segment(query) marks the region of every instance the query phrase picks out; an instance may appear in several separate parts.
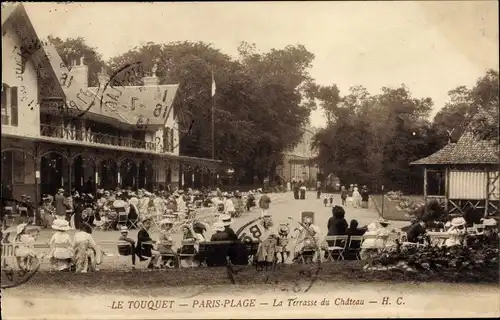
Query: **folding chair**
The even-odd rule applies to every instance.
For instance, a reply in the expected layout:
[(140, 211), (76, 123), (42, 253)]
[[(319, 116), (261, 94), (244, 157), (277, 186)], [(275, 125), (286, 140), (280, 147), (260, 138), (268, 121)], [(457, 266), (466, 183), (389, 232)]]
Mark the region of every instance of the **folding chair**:
[(324, 239), (328, 243), (327, 255), (326, 259), (330, 261), (334, 261), (336, 256), (338, 261), (339, 260), (343, 260), (345, 259), (343, 255), (344, 252), (348, 244), (348, 236), (346, 235), (342, 235), (340, 236), (328, 236)]
[(132, 219), (128, 219), (129, 227), (127, 228), (132, 229), (139, 229), (139, 225), (138, 227), (139, 220), (140, 222), (138, 215), (136, 218)]
[(187, 259), (185, 258), (194, 259), (196, 255), (195, 243), (192, 241), (182, 241), (181, 243), (181, 247), (179, 250), (178, 256), (179, 260), (179, 268), (183, 267), (182, 266), (180, 262), (180, 260)]
[(124, 211), (120, 211), (122, 212), (118, 212), (118, 221), (117, 225), (120, 226), (127, 226), (128, 218), (128, 213)]
[(4, 209), (5, 214), (4, 219), (4, 223), (6, 227), (7, 227), (11, 226), (15, 219), (15, 218), (12, 206), (5, 206)]
[(361, 244), (363, 240), (363, 236), (350, 236), (348, 240), (348, 243), (346, 249), (345, 248), (343, 255), (345, 259), (346, 255), (349, 257), (353, 255), (357, 259), (355, 260), (360, 260), (360, 255), (359, 255), (361, 247)]
[(21, 222), (28, 222), (28, 208), (24, 206), (19, 206), (18, 209), (19, 214)]

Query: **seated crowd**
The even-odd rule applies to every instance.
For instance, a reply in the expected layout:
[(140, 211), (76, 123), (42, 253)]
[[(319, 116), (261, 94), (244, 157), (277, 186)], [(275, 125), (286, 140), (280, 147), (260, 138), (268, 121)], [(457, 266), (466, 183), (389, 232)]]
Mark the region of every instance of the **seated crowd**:
[(137, 222), (148, 217), (166, 215), (175, 215), (177, 220), (184, 218), (194, 218), (195, 209), (215, 207), (221, 212), (227, 213), (234, 217), (240, 215), (244, 210), (249, 211), (256, 203), (256, 197), (260, 195), (261, 189), (244, 193), (237, 191), (233, 193), (222, 192), (218, 189), (214, 191), (207, 190), (177, 190), (173, 192), (149, 192), (143, 189), (135, 191), (118, 189), (114, 191), (99, 189), (96, 197), (90, 194), (80, 194), (75, 190), (71, 195), (63, 189), (59, 189), (55, 196), (44, 195), (40, 205), (39, 216), (38, 220), (41, 226), (49, 228), (57, 217), (66, 219), (76, 229), (83, 222), (107, 230), (118, 230), (121, 224), (126, 223), (128, 228), (137, 228)]
[[(260, 220), (261, 234), (258, 241), (245, 235), (240, 241), (231, 226), (235, 210), (234, 199), (241, 205), (239, 198), (246, 198), (239, 193), (231, 194), (217, 190), (214, 196), (190, 190), (186, 192), (176, 191), (169, 195), (158, 195), (142, 190), (136, 192), (116, 190), (112, 192), (100, 190), (94, 214), (82, 214), (78, 219), (76, 211), (70, 215), (52, 214), (50, 227), (55, 231), (49, 242), (49, 257), (54, 270), (88, 272), (96, 270), (105, 254), (92, 238), (92, 225), (97, 226), (110, 222), (110, 228), (121, 231), (116, 240), (119, 255), (131, 257), (132, 265), (136, 266), (136, 259), (148, 262), (148, 269), (225, 265), (227, 255), (233, 264), (247, 264), (249, 257), (259, 267), (271, 264), (330, 260), (335, 257), (347, 260), (350, 249), (354, 251), (353, 259), (364, 259), (383, 250), (401, 245), (431, 245), (429, 237), (434, 232), (446, 234), (445, 241), (437, 245), (449, 247), (467, 245), (465, 238), (471, 234), (482, 235), (489, 241), (498, 242), (498, 231), (496, 219), (484, 218), (474, 223), (462, 217), (455, 217), (446, 222), (413, 220), (410, 225), (402, 230), (392, 228), (390, 222), (382, 218), (363, 227), (354, 218), (348, 223), (345, 217), (346, 213), (342, 206), (333, 205), (332, 216), (328, 219), (326, 237), (322, 237), (320, 228), (314, 224), (314, 213), (309, 216), (304, 213), (296, 236), (292, 236), (289, 224), (280, 224), (276, 229), (270, 215), (266, 213)], [(32, 247), (39, 229), (21, 223), (16, 229), (17, 257), (19, 266), (29, 264), (30, 258), (36, 256)], [(184, 220), (197, 205), (197, 200), (200, 206), (211, 205), (219, 212), (218, 220), (211, 225), (192, 218)], [(112, 213), (105, 207), (113, 207), (118, 216), (122, 211), (128, 214), (124, 224), (118, 224), (119, 219), (109, 218)], [(173, 227), (178, 223), (182, 231), (182, 240), (176, 242), (173, 236), (176, 232)], [(77, 195), (72, 208), (77, 207), (81, 198), (92, 201), (91, 197)], [(129, 237), (129, 228), (139, 228), (136, 240)], [(157, 226), (159, 234), (154, 240), (150, 234), (152, 226)], [(72, 229), (70, 220), (77, 230), (72, 238), (67, 231)], [(260, 191), (250, 194), (254, 202)], [(212, 230), (210, 239), (204, 235), (207, 230)], [(161, 220), (154, 220), (159, 213)], [(2, 242), (9, 242), (7, 236)], [(180, 218), (182, 211), (186, 214)], [(353, 238), (359, 239), (355, 244)]]

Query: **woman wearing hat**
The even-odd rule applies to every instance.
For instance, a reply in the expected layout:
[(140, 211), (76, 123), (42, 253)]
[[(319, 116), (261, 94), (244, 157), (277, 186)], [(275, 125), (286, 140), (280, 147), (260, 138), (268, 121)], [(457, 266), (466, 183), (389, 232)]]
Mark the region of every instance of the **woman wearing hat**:
[(52, 228), (56, 231), (52, 237), (49, 243), (51, 249), (49, 255), (53, 267), (60, 271), (69, 271), (72, 265), (72, 261), (74, 257), (73, 248), (73, 242), (67, 231), (71, 229), (67, 220), (61, 219), (56, 219), (53, 223)]
[(81, 223), (78, 230), (75, 234), (74, 239), (75, 263), (76, 268), (76, 272), (80, 273), (84, 273), (94, 271), (97, 269), (98, 257), (100, 257), (101, 251), (95, 242), (91, 234), (92, 231), (91, 226), (85, 223)]
[(447, 232), (449, 234), (449, 238), (447, 238), (444, 244), (445, 246), (449, 247), (458, 246), (462, 245), (466, 232), (466, 221), (463, 217), (452, 218), (450, 230), (449, 228)]
[(226, 214), (232, 217), (235, 215), (236, 211), (233, 200), (232, 199), (233, 195), (229, 193), (228, 192), (225, 196), (224, 209), (225, 214)]
[(36, 236), (32, 234), (39, 231), (38, 227), (30, 227), (24, 223), (18, 225), (16, 229), (16, 233), (15, 242), (17, 246), (15, 255), (16, 255), (17, 260), (19, 268), (26, 271), (31, 270), (37, 258), (36, 254), (34, 250), (33, 246)]
[(127, 224), (128, 229), (134, 226), (132, 224), (131, 222), (136, 221), (139, 219), (139, 210), (137, 206), (138, 206), (139, 201), (137, 197), (132, 197), (131, 199), (130, 197), (129, 203), (128, 222), (127, 221), (128, 225)]
[[(182, 239), (183, 244), (178, 251), (179, 254), (194, 254), (198, 253), (199, 249), (199, 245), (200, 239), (194, 229), (193, 225), (187, 224), (182, 227), (183, 237), (183, 241)], [(199, 261), (195, 260), (193, 255), (190, 257), (182, 257), (180, 260), (180, 265), (183, 267), (195, 267), (199, 266)]]
[(42, 204), (40, 208), (40, 213), (42, 220), (42, 227), (47, 228), (49, 228), (52, 224), (53, 220), (55, 219), (54, 214), (55, 216), (55, 209), (52, 205), (52, 203), (51, 198), (47, 195), (43, 195), (42, 202)]

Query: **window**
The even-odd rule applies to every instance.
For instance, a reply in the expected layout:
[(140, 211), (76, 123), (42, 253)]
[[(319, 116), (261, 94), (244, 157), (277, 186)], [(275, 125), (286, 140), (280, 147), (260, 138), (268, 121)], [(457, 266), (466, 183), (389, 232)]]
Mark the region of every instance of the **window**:
[(2, 125), (6, 125), (17, 126), (18, 124), (18, 87), (11, 87), (4, 83), (2, 84), (1, 109)]
[(170, 133), (170, 128), (168, 127), (167, 126), (164, 130), (163, 140), (164, 142), (164, 152), (170, 152), (170, 141), (169, 137)]
[(170, 145), (169, 143), (170, 148), (170, 152), (174, 152), (174, 130), (172, 127), (170, 130)]
[(6, 151), (2, 153), (2, 184), (25, 184), (25, 153), (21, 151)]
[(22, 152), (18, 151), (14, 151), (13, 154), (13, 166), (12, 170), (13, 174), (13, 180), (14, 184), (24, 184), (25, 180), (25, 154)]

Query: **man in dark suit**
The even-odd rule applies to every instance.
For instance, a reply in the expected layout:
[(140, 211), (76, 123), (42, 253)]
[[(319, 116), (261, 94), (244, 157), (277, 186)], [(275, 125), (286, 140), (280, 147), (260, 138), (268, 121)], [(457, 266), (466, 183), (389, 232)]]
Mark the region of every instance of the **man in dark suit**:
[(62, 188), (60, 188), (56, 194), (54, 198), (54, 202), (56, 210), (56, 215), (60, 217), (65, 217), (66, 215), (66, 203), (64, 195), (64, 189)]
[(138, 237), (136, 251), (139, 258), (142, 262), (144, 259), (144, 257), (151, 257), (150, 263), (148, 265), (148, 269), (153, 269), (157, 268), (157, 264), (160, 257), (160, 253), (153, 249), (155, 241), (152, 240), (149, 234), (148, 230), (150, 229), (152, 221), (149, 219), (145, 219), (142, 223), (139, 231), (137, 237)]

